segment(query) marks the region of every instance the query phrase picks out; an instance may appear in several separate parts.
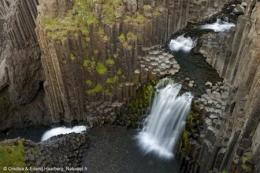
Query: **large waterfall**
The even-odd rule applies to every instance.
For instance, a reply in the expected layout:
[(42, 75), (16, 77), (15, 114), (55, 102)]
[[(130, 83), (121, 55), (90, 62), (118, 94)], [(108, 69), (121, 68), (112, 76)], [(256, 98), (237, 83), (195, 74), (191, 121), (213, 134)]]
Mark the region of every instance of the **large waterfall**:
[(159, 157), (168, 159), (173, 158), (173, 150), (179, 138), (186, 120), (188, 112), (189, 112), (193, 96), (189, 93), (185, 93), (179, 97), (178, 94), (181, 88), (181, 84), (175, 84), (170, 80), (166, 87), (162, 87), (162, 83), (166, 81), (163, 80), (157, 84), (157, 90), (152, 106), (150, 113), (144, 123), (144, 127), (142, 131), (138, 133), (137, 138), (139, 145), (146, 154), (151, 152), (157, 154)]

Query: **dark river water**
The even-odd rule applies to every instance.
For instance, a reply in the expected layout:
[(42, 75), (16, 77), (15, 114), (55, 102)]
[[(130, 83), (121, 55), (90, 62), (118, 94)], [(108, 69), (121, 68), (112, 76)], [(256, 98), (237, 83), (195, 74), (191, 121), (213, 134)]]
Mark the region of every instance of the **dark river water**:
[[(183, 84), (183, 87), (184, 91), (190, 91), (196, 97), (198, 97), (202, 95), (206, 91), (207, 87), (205, 84), (208, 80), (214, 84), (217, 82), (222, 81), (223, 79), (219, 77), (219, 76), (216, 70), (212, 68), (213, 67), (206, 62), (206, 58), (204, 57), (200, 54), (196, 53), (196, 54), (190, 52), (176, 51), (178, 52), (173, 52), (174, 57), (180, 66), (180, 70), (174, 77), (175, 81)], [(194, 86), (192, 87), (188, 87), (188, 81), (185, 81), (185, 78), (189, 78), (189, 79), (194, 81)]]

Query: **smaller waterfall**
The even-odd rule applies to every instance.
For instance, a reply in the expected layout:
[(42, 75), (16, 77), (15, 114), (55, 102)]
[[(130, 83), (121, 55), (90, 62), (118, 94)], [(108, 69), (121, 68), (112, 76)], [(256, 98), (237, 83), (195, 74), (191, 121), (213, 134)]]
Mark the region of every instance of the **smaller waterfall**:
[(175, 84), (170, 80), (167, 86), (160, 89), (159, 88), (164, 80), (157, 85), (158, 92), (155, 96), (150, 113), (145, 121), (143, 130), (136, 136), (139, 145), (145, 154), (152, 152), (158, 155), (159, 157), (168, 159), (173, 158), (173, 150), (179, 138), (186, 120), (188, 113), (190, 109), (191, 103), (193, 96), (189, 93), (185, 93), (181, 96), (177, 96), (181, 88), (181, 84)]
[(169, 47), (171, 51), (177, 51), (182, 50), (186, 52), (189, 52), (192, 48), (196, 46), (196, 41), (193, 40), (189, 37), (184, 37), (184, 35), (180, 35), (182, 36), (178, 36), (176, 39), (172, 39), (169, 44)]
[(87, 127), (85, 126), (74, 126), (73, 128), (61, 127), (54, 128), (45, 132), (41, 139), (41, 141), (44, 141), (54, 136), (56, 136), (61, 134), (65, 134), (74, 133), (72, 132), (77, 133), (82, 133), (82, 132), (87, 130)]
[(230, 23), (225, 21), (220, 21), (222, 20), (218, 19), (217, 20), (215, 23), (211, 24), (206, 24), (199, 27), (201, 29), (207, 29), (214, 30), (216, 32), (223, 32), (230, 29), (230, 28), (235, 26), (235, 24), (234, 23)]

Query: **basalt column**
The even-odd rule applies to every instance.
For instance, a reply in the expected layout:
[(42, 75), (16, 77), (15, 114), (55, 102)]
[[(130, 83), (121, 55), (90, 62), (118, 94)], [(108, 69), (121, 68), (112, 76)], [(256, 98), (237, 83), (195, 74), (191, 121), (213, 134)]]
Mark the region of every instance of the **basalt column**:
[[(202, 148), (198, 158), (198, 163), (200, 163), (200, 172), (212, 170), (215, 172), (223, 171), (234, 172), (259, 172), (260, 168), (259, 159), (259, 120), (259, 115), (260, 111), (259, 106), (260, 102), (259, 97), (260, 93), (259, 90), (260, 70), (259, 66), (260, 54), (260, 41), (259, 32), (260, 24), (259, 19), (260, 7), (260, 3), (255, 1), (247, 1), (237, 5), (236, 8), (240, 8), (244, 10), (244, 14), (239, 16), (236, 27), (229, 33), (214, 33), (204, 38), (204, 43), (201, 52), (206, 56), (209, 63), (218, 70), (220, 74), (225, 80), (225, 91), (219, 94), (226, 97), (222, 101), (225, 106), (220, 115), (216, 117), (210, 115), (213, 113), (205, 110), (204, 118), (206, 119), (204, 128), (205, 136), (202, 143)], [(208, 163), (209, 156), (215, 158)], [(209, 43), (209, 46), (205, 46)]]
[[(58, 121), (62, 120), (69, 121), (76, 119), (90, 122), (104, 120), (113, 122), (119, 112), (121, 106), (129, 98), (135, 95), (135, 91), (134, 87), (139, 83), (152, 76), (156, 77), (156, 73), (152, 73), (152, 70), (144, 67), (141, 63), (141, 56), (147, 55), (150, 49), (164, 45), (169, 36), (173, 33), (185, 27), (188, 22), (198, 22), (208, 17), (213, 13), (218, 11), (227, 0), (221, 1), (205, 1), (161, 0), (157, 1), (151, 0), (131, 0), (127, 1), (123, 0), (114, 1), (110, 0), (104, 3), (100, 0), (95, 1), (89, 0), (62, 0), (60, 1), (40, 0), (38, 8), (37, 28), (36, 30), (42, 53), (42, 62), (46, 78), (44, 85), (49, 102), (53, 121)], [(204, 15), (198, 16), (198, 9)]]

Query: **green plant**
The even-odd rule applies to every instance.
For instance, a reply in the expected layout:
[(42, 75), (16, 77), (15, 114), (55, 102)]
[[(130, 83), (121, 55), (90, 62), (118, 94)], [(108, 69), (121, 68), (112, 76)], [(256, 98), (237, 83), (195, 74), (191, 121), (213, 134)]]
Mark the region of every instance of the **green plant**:
[(88, 67), (89, 63), (90, 65), (90, 60), (84, 60), (83, 62), (83, 66), (86, 67)]
[(117, 75), (121, 75), (122, 73), (122, 69), (120, 67), (117, 72)]
[(106, 64), (109, 65), (114, 65), (115, 63), (114, 59), (110, 58), (106, 60)]
[(105, 90), (105, 94), (111, 96), (113, 95), (109, 90)]
[(120, 41), (124, 41), (125, 40), (125, 36), (122, 32), (119, 37), (118, 37)]
[(91, 86), (93, 84), (91, 80), (86, 80), (86, 84), (89, 86)]
[(136, 40), (137, 38), (137, 36), (132, 32), (128, 32), (127, 35), (127, 39), (132, 40)]
[(114, 76), (113, 78), (107, 78), (106, 82), (112, 84), (112, 83), (116, 83), (119, 79), (118, 76)]
[(134, 22), (140, 23), (144, 23), (146, 20), (146, 19), (143, 15), (139, 14), (136, 18), (133, 19)]
[(75, 57), (73, 53), (70, 53), (70, 58), (73, 62), (75, 59)]
[(96, 66), (96, 71), (100, 74), (105, 74), (107, 71), (107, 67), (103, 64), (105, 63), (99, 62), (98, 62)]
[(97, 93), (102, 91), (103, 89), (103, 88), (101, 84), (97, 84), (95, 87), (95, 88), (88, 90), (87, 93), (88, 94), (90, 95), (91, 94)]

